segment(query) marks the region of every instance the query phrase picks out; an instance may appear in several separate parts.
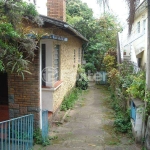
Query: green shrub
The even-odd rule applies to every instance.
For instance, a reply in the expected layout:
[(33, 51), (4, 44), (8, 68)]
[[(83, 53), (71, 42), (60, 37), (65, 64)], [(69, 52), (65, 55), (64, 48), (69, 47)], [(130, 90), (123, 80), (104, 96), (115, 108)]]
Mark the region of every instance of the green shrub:
[(36, 128), (33, 133), (34, 144), (39, 144), (45, 146), (50, 145), (50, 140), (48, 136), (46, 139), (43, 139), (42, 134), (42, 130), (41, 132), (40, 128)]
[(85, 90), (88, 88), (88, 79), (86, 74), (85, 73), (81, 73), (79, 76), (79, 78), (76, 82), (76, 86), (80, 89)]
[(124, 114), (122, 113), (124, 112), (117, 112), (117, 114), (115, 118), (114, 124), (116, 131), (118, 131), (124, 133), (128, 133), (131, 129), (131, 127), (130, 116), (128, 112)]
[(104, 58), (103, 62), (106, 68), (107, 73), (108, 72), (112, 70), (114, 67), (115, 69), (115, 63), (116, 65), (115, 61), (116, 63), (115, 56), (112, 56), (108, 54), (106, 54)]
[(131, 84), (127, 90), (128, 94), (135, 98), (139, 98), (143, 100), (144, 100), (145, 96), (145, 92), (146, 82), (145, 78), (146, 80), (145, 73), (144, 72), (140, 72), (135, 76), (133, 76), (133, 80)]
[(78, 71), (78, 77), (76, 83), (76, 87), (80, 88), (78, 89), (86, 90), (88, 87), (88, 78), (85, 72), (85, 68), (84, 70), (82, 66), (79, 66)]
[(61, 106), (60, 110), (63, 111), (65, 111), (69, 109), (73, 108), (74, 105), (77, 100), (79, 95), (82, 91), (80, 89), (74, 88), (64, 99)]
[(123, 105), (122, 107), (122, 103), (124, 102), (124, 99), (123, 102), (122, 102), (122, 98), (120, 99), (115, 95), (116, 94), (112, 92), (111, 94), (111, 98), (110, 102), (111, 106), (115, 112), (115, 117), (114, 126), (116, 131), (123, 133), (129, 133), (131, 130), (130, 114), (130, 110), (128, 110), (124, 109), (125, 106)]
[(94, 64), (93, 64), (89, 62), (90, 63), (86, 63), (84, 67), (85, 68), (85, 72), (88, 73), (89, 70), (91, 73), (95, 73), (96, 72), (96, 68), (95, 68)]

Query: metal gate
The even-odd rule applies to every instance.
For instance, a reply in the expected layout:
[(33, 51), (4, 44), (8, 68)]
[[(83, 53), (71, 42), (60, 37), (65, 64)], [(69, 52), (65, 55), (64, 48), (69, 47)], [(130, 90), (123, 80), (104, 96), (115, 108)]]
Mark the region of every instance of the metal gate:
[(136, 118), (136, 109), (135, 105), (133, 101), (131, 101), (131, 117), (135, 122)]
[(97, 72), (96, 75), (96, 84), (107, 84), (107, 73), (103, 71), (99, 71), (101, 72)]
[(0, 123), (0, 150), (31, 150), (33, 146), (33, 123), (34, 117), (31, 113), (31, 115), (27, 115), (20, 117), (9, 120), (8, 120), (1, 122)]

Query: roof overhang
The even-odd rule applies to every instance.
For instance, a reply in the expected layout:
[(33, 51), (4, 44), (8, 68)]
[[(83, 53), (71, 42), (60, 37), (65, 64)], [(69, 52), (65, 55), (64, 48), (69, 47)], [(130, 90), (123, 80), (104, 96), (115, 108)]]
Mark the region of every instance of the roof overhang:
[(139, 17), (139, 15), (141, 15), (147, 8), (147, 4), (148, 6), (147, 1), (148, 0), (144, 0), (136, 9), (135, 14), (135, 18)]
[(145, 50), (144, 47), (139, 48), (141, 49), (136, 49), (135, 51), (137, 59), (138, 58), (142, 58), (143, 52)]
[(73, 35), (81, 39), (85, 42), (88, 42), (88, 40), (81, 34), (70, 25), (65, 22), (51, 18), (46, 16), (40, 15), (40, 16), (42, 19), (44, 23), (48, 23), (49, 24), (54, 25), (66, 31), (67, 32), (68, 32)]

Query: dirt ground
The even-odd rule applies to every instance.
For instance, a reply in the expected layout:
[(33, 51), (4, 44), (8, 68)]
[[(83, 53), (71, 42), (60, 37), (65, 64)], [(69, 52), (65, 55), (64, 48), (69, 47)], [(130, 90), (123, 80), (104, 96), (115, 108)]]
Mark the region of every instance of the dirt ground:
[(53, 125), (50, 127), (50, 131), (49, 135), (54, 138), (51, 142), (51, 145), (44, 147), (43, 147), (36, 145), (34, 146), (34, 150), (141, 150), (140, 146), (135, 144), (133, 138), (129, 137), (126, 135), (116, 133), (113, 126), (114, 118), (114, 112), (109, 105), (107, 100), (109, 96), (109, 93), (105, 86), (100, 86), (96, 85), (93, 83), (91, 83), (89, 89), (81, 95), (74, 108), (67, 113), (63, 121), (62, 118), (65, 112), (58, 112), (58, 113)]

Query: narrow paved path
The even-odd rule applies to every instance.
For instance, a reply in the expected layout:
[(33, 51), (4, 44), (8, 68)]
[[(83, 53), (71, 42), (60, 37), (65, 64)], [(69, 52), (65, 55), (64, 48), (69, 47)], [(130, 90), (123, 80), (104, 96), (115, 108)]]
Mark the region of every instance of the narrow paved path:
[(65, 122), (61, 125), (55, 126), (50, 129), (51, 130), (50, 135), (55, 137), (57, 139), (52, 141), (51, 145), (44, 148), (42, 149), (45, 150), (140, 150), (140, 148), (133, 143), (131, 144), (132, 140), (126, 136), (120, 134), (116, 134), (113, 127), (113, 110), (108, 106), (108, 102), (106, 100), (109, 96), (109, 95), (108, 91), (103, 87), (105, 86), (99, 86), (92, 84), (91, 84), (88, 91), (83, 96), (77, 103), (74, 109), (70, 111), (70, 112), (67, 117), (67, 121)]

